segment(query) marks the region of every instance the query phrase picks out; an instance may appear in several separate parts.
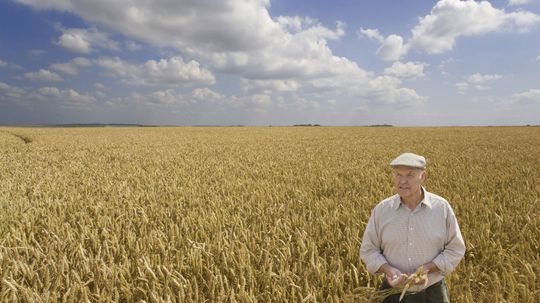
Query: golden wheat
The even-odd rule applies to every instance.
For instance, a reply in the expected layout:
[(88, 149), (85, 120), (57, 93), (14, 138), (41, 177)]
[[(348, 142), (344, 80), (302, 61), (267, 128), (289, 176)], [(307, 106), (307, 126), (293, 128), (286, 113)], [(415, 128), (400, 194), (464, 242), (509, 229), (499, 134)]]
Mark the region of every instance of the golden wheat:
[(368, 274), (358, 255), (360, 239), (372, 207), (393, 192), (388, 161), (400, 153), (408, 150), (425, 155), (428, 160), (428, 189), (447, 198), (454, 208), (467, 245), (466, 255), (456, 272), (447, 278), (453, 302), (534, 302), (540, 295), (540, 237), (539, 180), (540, 128), (531, 127), (493, 128), (440, 128), (282, 127), (210, 128), (181, 127), (177, 128), (82, 128), (72, 129), (0, 128), (0, 302), (368, 302), (370, 291), (379, 287), (379, 279)]

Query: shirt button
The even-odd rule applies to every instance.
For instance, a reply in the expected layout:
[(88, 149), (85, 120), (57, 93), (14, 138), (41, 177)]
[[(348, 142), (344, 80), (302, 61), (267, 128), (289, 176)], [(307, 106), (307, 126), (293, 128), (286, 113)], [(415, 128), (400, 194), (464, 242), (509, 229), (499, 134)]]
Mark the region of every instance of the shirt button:
[(411, 227), (410, 230), (413, 230), (413, 227)]
[(412, 243), (409, 243), (409, 246), (412, 246)]
[(411, 258), (408, 258), (409, 261), (411, 261)]

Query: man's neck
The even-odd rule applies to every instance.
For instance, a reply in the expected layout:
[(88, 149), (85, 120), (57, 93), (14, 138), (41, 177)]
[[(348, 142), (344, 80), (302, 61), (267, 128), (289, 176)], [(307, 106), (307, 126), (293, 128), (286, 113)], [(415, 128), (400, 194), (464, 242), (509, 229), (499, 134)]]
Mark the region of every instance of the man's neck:
[(419, 191), (412, 196), (407, 198), (401, 197), (400, 198), (403, 203), (411, 210), (413, 210), (420, 204), (424, 197), (424, 193), (423, 189), (420, 189)]

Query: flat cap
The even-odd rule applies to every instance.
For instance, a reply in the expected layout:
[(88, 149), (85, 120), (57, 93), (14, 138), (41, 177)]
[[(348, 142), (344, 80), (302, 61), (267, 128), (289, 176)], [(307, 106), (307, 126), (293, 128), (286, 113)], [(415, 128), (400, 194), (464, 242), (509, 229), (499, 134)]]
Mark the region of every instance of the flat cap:
[(403, 153), (390, 162), (390, 166), (394, 167), (395, 166), (404, 166), (424, 169), (426, 166), (426, 159), (422, 156), (412, 153)]

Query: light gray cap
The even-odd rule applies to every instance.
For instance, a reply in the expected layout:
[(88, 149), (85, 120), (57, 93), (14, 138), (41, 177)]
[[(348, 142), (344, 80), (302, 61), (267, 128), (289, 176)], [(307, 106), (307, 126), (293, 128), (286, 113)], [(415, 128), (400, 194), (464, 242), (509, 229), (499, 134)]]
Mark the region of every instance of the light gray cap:
[(424, 169), (426, 166), (426, 159), (422, 156), (412, 153), (403, 153), (390, 162), (390, 166), (394, 167), (395, 166), (404, 166), (418, 168)]

